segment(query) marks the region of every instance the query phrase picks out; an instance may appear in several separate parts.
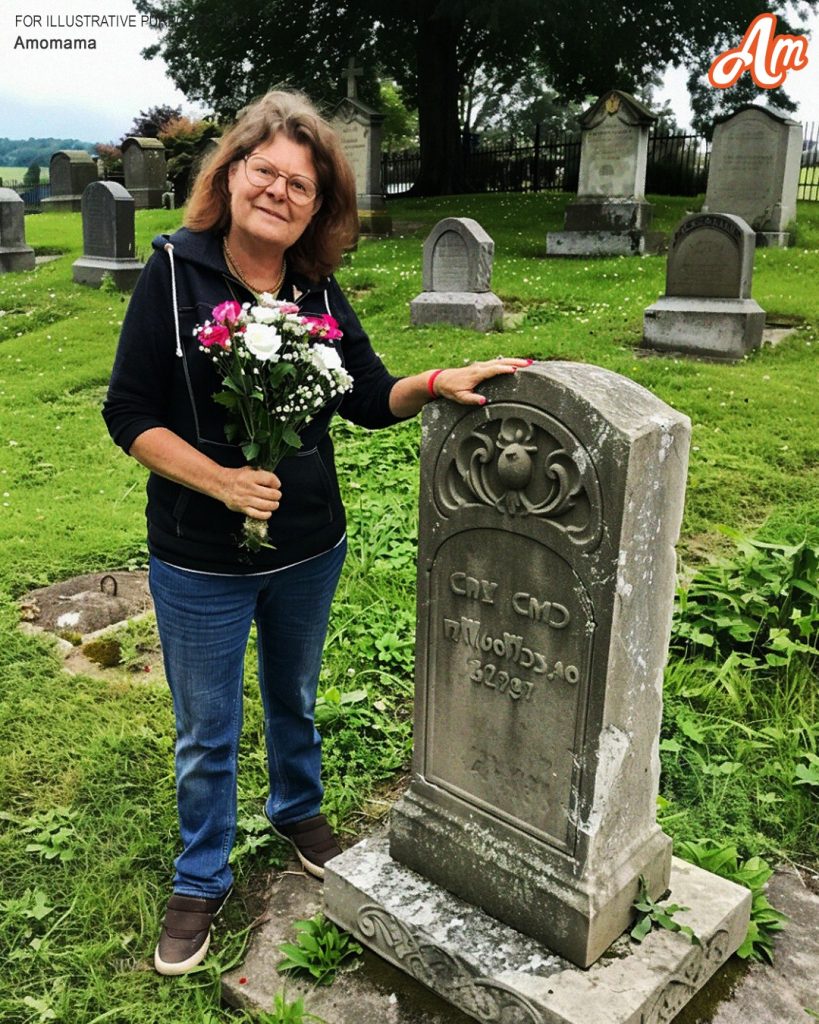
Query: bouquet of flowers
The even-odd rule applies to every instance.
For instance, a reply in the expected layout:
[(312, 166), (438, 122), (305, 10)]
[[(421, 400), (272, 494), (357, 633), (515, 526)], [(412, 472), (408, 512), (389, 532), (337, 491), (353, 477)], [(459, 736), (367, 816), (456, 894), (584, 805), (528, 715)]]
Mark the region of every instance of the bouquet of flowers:
[[(276, 300), (267, 292), (260, 296), (258, 305), (226, 301), (213, 308), (212, 318), (193, 330), (201, 349), (212, 359), (222, 377), (223, 388), (213, 399), (229, 411), (225, 430), (228, 442), (239, 444), (249, 465), (274, 472), (282, 458), (298, 450), (303, 445), (297, 432), (331, 399), (351, 389), (353, 382), (334, 347), (323, 342), (338, 340), (342, 335), (333, 316), (302, 315), (297, 305)], [(268, 545), (267, 522), (246, 516), (239, 545), (254, 552)]]

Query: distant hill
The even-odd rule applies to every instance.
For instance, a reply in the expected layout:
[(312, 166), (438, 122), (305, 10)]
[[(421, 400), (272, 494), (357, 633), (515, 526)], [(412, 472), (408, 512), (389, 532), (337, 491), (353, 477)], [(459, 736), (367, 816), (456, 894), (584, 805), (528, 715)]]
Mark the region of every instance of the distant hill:
[(31, 138), (24, 140), (18, 139), (0, 138), (0, 165), (27, 167), (33, 162), (37, 162), (42, 168), (48, 168), (51, 155), (56, 151), (66, 149), (86, 150), (91, 154), (96, 144), (76, 139), (38, 138)]

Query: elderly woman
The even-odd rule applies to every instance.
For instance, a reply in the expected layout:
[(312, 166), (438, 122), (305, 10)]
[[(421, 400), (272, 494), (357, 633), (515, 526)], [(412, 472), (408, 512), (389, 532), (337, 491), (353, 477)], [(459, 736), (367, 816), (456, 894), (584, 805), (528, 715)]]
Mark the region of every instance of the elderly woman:
[[(156, 970), (165, 975), (182, 975), (204, 960), (212, 922), (233, 883), (228, 860), (235, 835), (237, 754), (242, 718), (242, 664), (252, 621), (257, 623), (259, 678), (264, 709), (270, 792), (264, 808), (274, 830), (292, 843), (305, 870), (319, 877), (340, 848), (321, 810), (320, 739), (314, 725), (314, 706), (330, 606), (345, 556), (345, 521), (328, 427), (335, 412), (366, 428), (384, 428), (416, 414), (437, 396), (473, 405), (486, 401), (473, 388), (492, 375), (514, 372), (525, 360), (507, 359), (395, 378), (381, 362), (332, 274), (358, 234), (354, 179), (333, 130), (303, 95), (273, 91), (245, 109), (197, 180), (181, 231), (158, 238), (134, 292), (123, 327), (103, 414), (114, 441), (149, 469), (147, 514), (151, 588), (176, 721), (176, 785), (182, 850), (176, 860), (173, 888), (155, 956)], [(343, 334), (334, 343), (353, 382), (352, 390), (329, 403), (301, 433), (302, 448), (270, 472), (248, 466), (239, 447), (226, 442), (224, 408), (212, 400), (221, 385), (212, 360), (200, 351), (192, 330), (222, 301), (252, 302), (262, 291), (297, 304), (305, 314), (331, 314)], [(249, 556), (236, 543), (245, 516), (267, 521), (270, 544)]]

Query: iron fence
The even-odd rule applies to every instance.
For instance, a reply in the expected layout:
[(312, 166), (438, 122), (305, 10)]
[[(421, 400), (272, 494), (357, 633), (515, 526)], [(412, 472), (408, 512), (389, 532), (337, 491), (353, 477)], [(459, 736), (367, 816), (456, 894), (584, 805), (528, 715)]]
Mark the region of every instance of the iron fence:
[(819, 122), (808, 122), (803, 124), (803, 136), (800, 175), (800, 180), (797, 195), (798, 200), (819, 201)]

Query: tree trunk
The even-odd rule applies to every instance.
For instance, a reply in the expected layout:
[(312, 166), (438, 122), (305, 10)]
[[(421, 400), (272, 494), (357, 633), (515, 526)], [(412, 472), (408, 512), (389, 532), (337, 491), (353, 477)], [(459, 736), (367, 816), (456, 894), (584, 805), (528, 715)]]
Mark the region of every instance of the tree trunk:
[(439, 3), (426, 1), (419, 5), (417, 41), (418, 49), (418, 101), (420, 156), (420, 173), (409, 194), (418, 196), (447, 195), (462, 191), (464, 180), (464, 162), (458, 122), (459, 73), (457, 59), (457, 39), (461, 25), (445, 15), (434, 17), (433, 13)]

